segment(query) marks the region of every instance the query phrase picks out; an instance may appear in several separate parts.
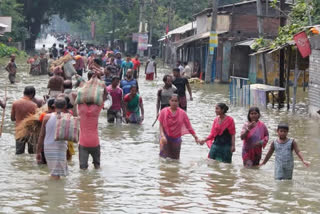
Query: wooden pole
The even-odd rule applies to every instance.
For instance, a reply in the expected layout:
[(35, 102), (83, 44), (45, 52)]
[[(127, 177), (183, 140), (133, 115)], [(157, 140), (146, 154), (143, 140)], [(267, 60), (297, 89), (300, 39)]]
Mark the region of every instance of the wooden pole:
[(290, 77), (290, 73), (291, 57), (292, 49), (290, 45), (288, 48), (288, 58), (287, 73), (286, 88), (287, 104), (287, 110), (291, 109), (290, 108), (290, 90), (289, 83)]
[[(4, 107), (2, 114), (2, 118), (0, 130), (0, 138), (2, 135), (3, 128), (4, 124), (5, 114), (5, 109)], [(5, 97), (4, 98), (5, 104), (6, 106), (7, 94), (7, 85), (5, 88)]]
[[(279, 65), (280, 69), (279, 78), (279, 87), (284, 87), (285, 80), (284, 76), (285, 72), (285, 65), (284, 60), (285, 62), (285, 56), (284, 49), (282, 49), (280, 50)], [(280, 102), (278, 103), (283, 103), (285, 99), (285, 95), (284, 91), (279, 91), (279, 96), (278, 98)], [(281, 27), (285, 26), (286, 22), (286, 18), (281, 14), (280, 15), (280, 27)], [(283, 11), (285, 10), (285, 0), (280, 0), (280, 10)], [(279, 108), (281, 107), (280, 105)]]

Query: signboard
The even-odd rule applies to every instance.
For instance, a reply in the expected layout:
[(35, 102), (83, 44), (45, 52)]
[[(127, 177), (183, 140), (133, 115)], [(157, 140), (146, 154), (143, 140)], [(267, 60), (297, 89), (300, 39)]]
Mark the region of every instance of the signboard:
[(138, 41), (138, 50), (139, 50), (143, 51), (148, 49), (148, 34), (139, 34)]
[(139, 33), (133, 33), (132, 36), (132, 41), (134, 42), (138, 42), (139, 38)]
[(11, 32), (12, 30), (12, 17), (5, 16), (1, 16), (0, 19), (0, 23), (6, 25), (7, 25), (7, 26), (3, 32)]
[(214, 49), (218, 47), (218, 36), (217, 32), (213, 31), (210, 32), (209, 43), (209, 47), (210, 55), (214, 55)]
[(294, 36), (294, 40), (302, 57), (304, 58), (309, 56), (311, 53), (311, 48), (309, 40), (307, 35), (304, 31), (299, 33), (295, 35)]
[(95, 23), (93, 20), (91, 23), (91, 36), (93, 40), (95, 37)]

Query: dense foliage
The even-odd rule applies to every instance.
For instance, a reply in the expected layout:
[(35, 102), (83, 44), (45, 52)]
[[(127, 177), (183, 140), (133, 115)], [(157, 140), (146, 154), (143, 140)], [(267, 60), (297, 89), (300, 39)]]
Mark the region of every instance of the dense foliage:
[(10, 37), (14, 43), (16, 41), (21, 41), (25, 39), (27, 34), (27, 27), (25, 24), (25, 18), (23, 14), (23, 6), (22, 4), (18, 4), (16, 0), (2, 0), (0, 6), (1, 16), (9, 16), (13, 17), (12, 22), (12, 32), (10, 33), (5, 33), (5, 34), (0, 40), (4, 42), (8, 41)]
[(20, 51), (17, 49), (13, 47), (10, 47), (2, 43), (0, 43), (0, 57), (7, 57), (13, 54), (15, 54), (19, 56), (26, 56), (26, 53), (24, 51)]
[[(288, 42), (293, 40), (293, 36), (298, 33), (305, 29), (305, 27), (310, 25), (311, 23), (315, 24), (315, 21), (319, 23), (320, 19), (320, 4), (318, 0), (296, 0), (292, 8), (291, 13), (287, 14), (288, 20), (288, 24), (281, 28), (280, 26), (278, 36), (272, 41), (267, 41), (262, 38), (257, 39), (255, 43), (254, 49), (267, 48), (276, 48), (282, 46)], [(277, 8), (278, 1), (274, 0), (272, 6)]]

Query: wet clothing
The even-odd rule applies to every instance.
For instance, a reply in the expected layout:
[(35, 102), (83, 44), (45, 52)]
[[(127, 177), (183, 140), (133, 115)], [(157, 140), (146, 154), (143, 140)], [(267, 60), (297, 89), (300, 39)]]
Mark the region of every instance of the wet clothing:
[(132, 80), (123, 79), (125, 80), (121, 80), (120, 85), (120, 86), (123, 91), (123, 96), (124, 96), (130, 93), (131, 86), (134, 85), (138, 86), (138, 83), (136, 79), (130, 79)]
[(112, 105), (109, 110), (108, 108), (107, 114), (107, 118), (109, 123), (113, 123), (116, 119), (119, 123), (121, 121), (122, 117), (121, 113), (122, 105), (121, 107), (123, 92), (121, 91), (123, 90), (118, 87), (115, 89), (113, 89), (111, 85), (107, 87), (107, 91), (110, 95), (112, 98)]
[(130, 123), (139, 123), (141, 122), (140, 111), (140, 106), (142, 103), (143, 102), (142, 99), (139, 94), (137, 94), (132, 98), (131, 99), (130, 94), (127, 94), (124, 98), (124, 102), (127, 103), (127, 109), (126, 116)]
[(68, 174), (67, 157), (66, 158), (67, 148), (67, 142), (65, 141), (56, 141), (54, 140), (55, 136), (56, 126), (57, 115), (54, 113), (52, 113), (49, 120), (47, 122), (45, 128), (46, 128), (46, 132), (44, 142), (44, 152), (48, 167), (52, 176), (67, 176)]
[(182, 139), (181, 137), (177, 138), (172, 138), (166, 135), (165, 135), (167, 140), (167, 144), (162, 145), (160, 149), (160, 157), (167, 158), (176, 159), (180, 159), (180, 155)]
[(16, 80), (16, 74), (14, 73), (9, 73), (8, 78), (11, 84), (14, 84)]
[[(262, 153), (262, 149), (263, 147), (264, 149), (268, 142), (269, 138), (269, 134), (267, 129), (264, 123), (260, 121), (258, 121), (254, 127), (248, 132), (247, 136), (243, 141), (242, 155), (243, 163), (246, 166), (256, 166), (260, 164), (260, 161)], [(242, 130), (241, 135), (246, 132), (247, 129), (250, 122), (246, 122), (243, 127)], [(260, 145), (258, 146), (255, 145), (260, 142), (264, 142)]]
[(82, 104), (78, 104), (78, 114), (80, 117), (80, 129), (79, 140), (79, 144), (85, 147), (96, 147), (99, 145), (98, 124), (99, 115), (104, 105), (100, 106), (96, 105), (92, 104), (93, 105)]
[(121, 105), (123, 94), (123, 90), (118, 87), (115, 89), (112, 88), (112, 85), (111, 85), (107, 87), (107, 91), (110, 95), (112, 98), (112, 106), (110, 108), (111, 110), (115, 110), (117, 111), (121, 110)]
[(79, 159), (80, 169), (87, 169), (88, 167), (88, 163), (89, 155), (91, 155), (93, 160), (93, 163), (95, 168), (99, 168), (100, 166), (100, 158), (101, 154), (100, 149), (100, 145), (99, 145), (95, 147), (87, 147), (80, 145), (79, 146)]
[(40, 69), (41, 71), (40, 64), (40, 60), (38, 59), (36, 60), (35, 60), (31, 63), (30, 74), (33, 75), (40, 75)]
[(149, 62), (148, 60), (146, 71), (146, 80), (152, 80), (154, 79), (154, 75), (156, 67), (156, 65), (155, 61), (151, 60)]
[(278, 180), (290, 180), (292, 179), (294, 164), (294, 160), (292, 151), (293, 149), (293, 144), (294, 140), (292, 139), (288, 139), (288, 141), (284, 143), (279, 143), (278, 139), (274, 141), (275, 161), (275, 179)]
[(11, 84), (14, 84), (16, 79), (16, 75), (17, 69), (16, 63), (13, 61), (9, 61), (8, 65), (6, 66), (6, 70), (7, 70), (9, 74), (8, 75), (9, 80)]
[(25, 151), (25, 147), (27, 143), (28, 147), (28, 152), (29, 154), (33, 154), (35, 153), (34, 149), (33, 142), (25, 142), (29, 140), (24, 139), (17, 139), (16, 142), (16, 155), (23, 154)]
[(177, 91), (177, 90), (175, 86), (173, 86), (169, 88), (168, 89), (164, 87), (158, 90), (158, 96), (160, 99), (160, 104), (162, 110), (164, 107), (168, 107), (170, 105), (169, 102), (171, 98), (172, 95), (178, 92)]
[[(231, 150), (232, 142), (232, 135), (235, 135), (236, 131), (235, 130), (235, 124), (233, 118), (227, 115), (221, 123), (219, 123), (220, 118), (216, 117), (213, 122), (213, 124), (210, 135), (207, 138), (207, 144), (210, 149), (208, 157), (211, 159), (217, 160), (221, 162), (230, 163), (232, 162), (232, 154)], [(213, 139), (215, 141), (212, 143)]]
[(190, 134), (194, 135), (195, 133), (192, 127), (188, 117), (187, 115), (182, 109), (178, 108), (176, 112), (174, 113), (173, 114), (170, 108), (171, 107), (167, 107), (160, 111), (159, 117), (158, 119), (163, 128), (164, 133), (167, 140), (167, 144), (163, 145), (160, 145), (160, 156), (166, 158), (179, 159), (180, 155), (180, 151), (182, 140), (181, 138), (183, 135)]
[(48, 59), (46, 58), (40, 58), (40, 73), (41, 75), (45, 75), (48, 74)]
[(132, 59), (132, 62), (134, 66), (133, 65), (134, 74), (134, 78), (137, 79), (138, 77), (138, 71), (141, 65), (140, 61), (138, 60), (140, 59), (134, 59), (136, 58)]
[(188, 79), (184, 77), (179, 77), (174, 79), (173, 84), (177, 89), (177, 91), (179, 102), (179, 107), (185, 110), (187, 110), (187, 106), (186, 91), (186, 87), (188, 83), (189, 85)]
[(113, 122), (121, 123), (122, 121), (122, 117), (121, 110), (113, 110), (109, 109), (107, 112), (107, 119), (109, 123), (115, 123)]
[(154, 73), (149, 73), (151, 74), (146, 74), (146, 80), (150, 80), (150, 81), (154, 80)]

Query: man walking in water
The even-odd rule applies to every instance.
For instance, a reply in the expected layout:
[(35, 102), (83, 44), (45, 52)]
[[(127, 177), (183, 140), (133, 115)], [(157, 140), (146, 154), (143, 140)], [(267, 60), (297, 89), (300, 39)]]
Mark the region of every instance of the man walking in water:
[(9, 80), (11, 84), (14, 84), (15, 83), (17, 68), (15, 61), (16, 56), (13, 54), (12, 53), (11, 58), (9, 62), (5, 68), (8, 72), (9, 74), (8, 78), (9, 76)]
[[(100, 113), (104, 105), (89, 104), (85, 103), (86, 104), (78, 104), (78, 114), (80, 117), (80, 122), (79, 145), (79, 159), (80, 169), (85, 170), (88, 168), (88, 163), (89, 153), (93, 159), (94, 168), (99, 170), (100, 166), (100, 144), (98, 130), (98, 122)], [(107, 92), (105, 88), (103, 99), (106, 100), (107, 96)], [(100, 73), (96, 71), (95, 76), (100, 79)]]
[(130, 90), (132, 85), (136, 85), (138, 90), (138, 84), (137, 80), (133, 78), (133, 73), (132, 69), (128, 69), (128, 71), (127, 71), (125, 79), (120, 82), (120, 86), (123, 91), (123, 96), (125, 96), (125, 95), (130, 93)]
[(180, 70), (179, 68), (174, 68), (173, 71), (174, 79), (173, 84), (176, 86), (178, 95), (179, 103), (179, 107), (186, 111), (187, 109), (187, 104), (186, 91), (186, 87), (189, 93), (191, 102), (193, 100), (191, 88), (187, 78), (183, 77), (181, 77)]
[[(16, 127), (28, 116), (31, 114), (34, 114), (37, 108), (37, 105), (31, 100), (34, 98), (36, 91), (35, 93), (35, 88), (32, 86), (26, 86), (24, 90), (24, 97), (18, 100), (13, 102), (12, 106), (11, 115), (11, 120), (16, 122)], [(16, 154), (23, 154), (25, 150), (25, 146), (26, 142), (22, 141), (22, 139), (16, 139)], [(34, 154), (34, 149), (32, 143), (33, 142), (28, 142), (28, 153), (30, 154)]]
[(134, 73), (134, 78), (137, 79), (138, 79), (140, 71), (141, 62), (139, 60), (139, 56), (137, 53), (134, 59), (132, 59), (133, 66), (134, 65), (133, 69)]
[(157, 79), (157, 68), (155, 60), (155, 56), (152, 56), (151, 60), (148, 61), (145, 68), (146, 80), (152, 80), (150, 81), (154, 80), (154, 74)]
[(127, 54), (126, 61), (122, 62), (121, 69), (122, 69), (121, 78), (123, 74), (123, 77), (126, 77), (126, 74), (129, 69), (133, 69), (134, 66), (131, 60), (131, 57), (128, 55)]
[[(119, 87), (120, 78), (116, 76), (115, 75), (112, 79), (112, 83), (111, 85), (107, 87), (107, 92), (111, 95), (112, 99), (112, 105), (109, 110), (108, 108), (107, 115), (107, 119), (109, 123), (115, 123), (113, 122), (121, 123), (122, 119), (122, 114), (125, 119), (125, 110), (123, 100), (123, 91)], [(121, 108), (123, 113), (121, 114)]]

